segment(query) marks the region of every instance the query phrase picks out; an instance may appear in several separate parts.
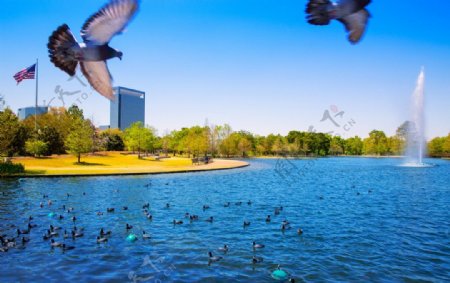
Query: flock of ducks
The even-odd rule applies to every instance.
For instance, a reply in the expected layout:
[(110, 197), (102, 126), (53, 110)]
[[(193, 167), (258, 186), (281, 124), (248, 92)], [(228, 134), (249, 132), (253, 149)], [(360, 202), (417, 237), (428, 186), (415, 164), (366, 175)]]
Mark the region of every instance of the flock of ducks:
[[(84, 228), (78, 227), (76, 225), (77, 220), (76, 216), (70, 214), (74, 212), (74, 207), (66, 207), (66, 205), (62, 205), (62, 210), (68, 214), (66, 216), (52, 212), (47, 215), (51, 218), (55, 218), (61, 220), (69, 217), (72, 223), (72, 227), (68, 230), (50, 224), (43, 235), (42, 239), (49, 242), (49, 247), (52, 249), (58, 248), (65, 252), (76, 248), (65, 243), (66, 239), (75, 239), (84, 237)], [(29, 216), (27, 220), (27, 228), (23, 230), (19, 228), (16, 229), (16, 235), (9, 237), (6, 235), (0, 235), (0, 252), (7, 252), (12, 248), (24, 248), (30, 240), (29, 235), (32, 229), (36, 229), (37, 225), (33, 223), (33, 217)], [(217, 249), (223, 256), (214, 255), (212, 251), (208, 251), (208, 265), (223, 260), (230, 248), (226, 243)], [(256, 256), (256, 251), (266, 248), (264, 244), (253, 242), (252, 247), (254, 254), (251, 260), (251, 264), (257, 264), (264, 261), (263, 257)], [(97, 244), (107, 243), (113, 232), (101, 228), (95, 240)], [(138, 240), (138, 236), (130, 232), (134, 227), (126, 222), (125, 229), (128, 234), (127, 240), (134, 241)], [(153, 220), (153, 216), (150, 212), (150, 203), (145, 203), (142, 207), (143, 214), (149, 221)], [(200, 220), (200, 216), (186, 212), (184, 216), (190, 223)], [(292, 228), (289, 222), (286, 219), (281, 222), (280, 228), (282, 232)], [(142, 231), (141, 237), (145, 240), (153, 237), (148, 232)], [(43, 197), (46, 201), (48, 207), (53, 206), (53, 201), (48, 199), (48, 195), (44, 194)], [(274, 216), (278, 215), (283, 211), (283, 207), (279, 206), (274, 209)], [(173, 219), (173, 225), (181, 225), (185, 222), (181, 220)], [(116, 210), (112, 207), (108, 207), (105, 213), (114, 213)], [(272, 222), (272, 216), (268, 214), (264, 222), (268, 223)], [(214, 217), (210, 216), (203, 221), (214, 223)], [(245, 228), (251, 225), (250, 221), (243, 221), (243, 227)], [(203, 205), (203, 211), (210, 209), (210, 205)], [(303, 235), (303, 230), (298, 227), (297, 234)], [(233, 204), (239, 207), (244, 203), (240, 201)], [(227, 207), (231, 207), (231, 202), (227, 202), (222, 206)], [(294, 278), (286, 278), (288, 282), (295, 282)], [(62, 242), (55, 240), (61, 236), (65, 241)], [(97, 211), (96, 215), (100, 216), (104, 214), (102, 211)], [(128, 206), (123, 206), (121, 210), (128, 211)], [(39, 203), (40, 208), (44, 208), (44, 202)], [(167, 209), (171, 207), (168, 202), (165, 206)], [(252, 201), (248, 201), (246, 205), (252, 205)], [(67, 199), (73, 195), (67, 194)]]

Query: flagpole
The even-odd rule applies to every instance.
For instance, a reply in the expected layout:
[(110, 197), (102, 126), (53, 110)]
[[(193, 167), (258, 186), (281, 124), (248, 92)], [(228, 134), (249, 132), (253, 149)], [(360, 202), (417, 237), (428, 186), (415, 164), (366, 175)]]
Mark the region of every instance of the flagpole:
[(35, 101), (35, 130), (37, 130), (37, 116), (38, 100), (38, 59), (36, 59), (36, 84)]

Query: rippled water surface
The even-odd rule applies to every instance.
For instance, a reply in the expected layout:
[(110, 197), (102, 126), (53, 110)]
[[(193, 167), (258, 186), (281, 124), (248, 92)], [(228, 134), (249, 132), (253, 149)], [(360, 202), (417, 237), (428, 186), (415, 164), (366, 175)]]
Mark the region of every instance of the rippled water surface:
[[(416, 168), (400, 167), (401, 160), (390, 159), (328, 158), (315, 160), (254, 160), (248, 168), (225, 171), (186, 174), (122, 177), (0, 180), (0, 233), (15, 237), (17, 228), (26, 229), (28, 216), (33, 216), (32, 223), (39, 225), (28, 235), (30, 242), (0, 254), (0, 282), (269, 282), (274, 282), (269, 275), (278, 264), (298, 281), (340, 281), (363, 282), (371, 281), (444, 282), (450, 280), (450, 161), (426, 160), (437, 165), (431, 168)], [(76, 216), (75, 226), (84, 228), (84, 237), (74, 239), (54, 238), (76, 248), (65, 252), (58, 248), (51, 248), (49, 241), (44, 241), (42, 236), (50, 224), (70, 231), (73, 226), (72, 216)], [(96, 244), (96, 237), (101, 227), (113, 232), (106, 244)], [(126, 222), (133, 226), (132, 232), (140, 238), (134, 243), (127, 242)], [(143, 215), (142, 204), (149, 202), (154, 221), (149, 220)], [(208, 266), (208, 251), (224, 258)], [(199, 215), (199, 221), (191, 222), (184, 217), (186, 212)], [(281, 222), (287, 219), (293, 228), (281, 232)], [(253, 251), (252, 241), (266, 245), (264, 249)], [(229, 244), (229, 251), (226, 255), (216, 249), (224, 244)], [(253, 265), (251, 261), (253, 255), (263, 258), (264, 262)], [(152, 238), (148, 240), (141, 239), (142, 229), (151, 234)], [(61, 220), (47, 216), (51, 211), (65, 218)], [(274, 209), (277, 205), (284, 208), (279, 215), (274, 215)], [(172, 225), (173, 219), (185, 221), (182, 225)], [(62, 209), (62, 205), (75, 208), (70, 213)], [(115, 213), (106, 213), (107, 207), (115, 207)], [(251, 221), (250, 226), (243, 228), (243, 221)], [(213, 223), (204, 221), (211, 216), (215, 217)], [(271, 215), (272, 221), (266, 224), (266, 215)], [(301, 235), (296, 234), (298, 227), (305, 232)], [(47, 205), (48, 198), (54, 202), (51, 206)], [(211, 209), (203, 210), (203, 205), (209, 205)], [(230, 207), (224, 207), (225, 202), (231, 202)], [(97, 211), (105, 212), (98, 217)]]

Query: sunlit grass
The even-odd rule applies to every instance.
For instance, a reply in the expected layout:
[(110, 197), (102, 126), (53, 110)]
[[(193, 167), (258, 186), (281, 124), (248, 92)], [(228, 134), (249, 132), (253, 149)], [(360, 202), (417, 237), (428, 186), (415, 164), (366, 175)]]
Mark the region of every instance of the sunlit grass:
[(156, 160), (152, 157), (144, 157), (138, 160), (137, 155), (117, 152), (108, 152), (106, 153), (98, 153), (94, 155), (86, 155), (81, 158), (81, 163), (77, 164), (77, 159), (73, 156), (69, 155), (55, 156), (42, 158), (22, 157), (13, 159), (13, 162), (22, 163), (25, 167), (27, 175), (74, 175), (81, 174), (85, 175), (108, 174), (143, 173), (173, 172), (182, 171), (226, 168), (230, 168), (246, 164), (238, 161), (220, 161), (207, 165), (193, 166), (190, 158), (171, 157), (166, 159)]

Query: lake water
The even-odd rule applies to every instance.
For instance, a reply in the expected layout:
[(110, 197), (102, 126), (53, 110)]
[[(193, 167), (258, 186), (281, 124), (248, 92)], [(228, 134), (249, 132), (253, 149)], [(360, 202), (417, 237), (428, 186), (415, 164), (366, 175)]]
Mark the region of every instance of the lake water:
[[(234, 170), (186, 174), (116, 177), (0, 180), (0, 233), (15, 237), (17, 228), (26, 229), (28, 216), (33, 216), (32, 223), (39, 225), (28, 235), (30, 242), (0, 254), (0, 282), (274, 282), (270, 275), (279, 263), (298, 282), (370, 281), (419, 282), (429, 281), (441, 282), (450, 281), (450, 162), (442, 160), (425, 160), (438, 165), (431, 168), (415, 168), (399, 167), (399, 159), (325, 158), (314, 160), (253, 160), (250, 167)], [(70, 231), (73, 226), (72, 216), (76, 216), (76, 227), (84, 227), (84, 237), (64, 240), (61, 234), (54, 239), (76, 248), (65, 252), (60, 248), (53, 248), (41, 237), (51, 224)], [(102, 227), (113, 232), (106, 244), (96, 244), (96, 237)], [(149, 201), (153, 221), (148, 220), (143, 213), (142, 206)], [(224, 258), (208, 266), (208, 251)], [(186, 212), (199, 215), (199, 220), (191, 223), (185, 216)], [(133, 243), (126, 241), (126, 236), (133, 231), (139, 239)], [(281, 222), (287, 219), (293, 228), (281, 231)], [(252, 241), (263, 244), (265, 248), (253, 251)], [(147, 240), (141, 239), (142, 229), (151, 234), (152, 238)], [(264, 258), (262, 263), (252, 264), (253, 255)], [(217, 251), (224, 243), (230, 247), (228, 253)], [(47, 215), (52, 212), (65, 216), (62, 220)], [(284, 206), (279, 215), (273, 215), (276, 206)], [(63, 211), (62, 205), (75, 208), (72, 212)], [(128, 233), (125, 228), (126, 222), (135, 227)], [(106, 213), (107, 207), (115, 207), (115, 213)], [(174, 219), (185, 221), (180, 225), (172, 225)], [(251, 221), (250, 226), (243, 228), (243, 221)], [(272, 222), (266, 223), (266, 215), (271, 215)], [(211, 216), (215, 217), (213, 223), (205, 222)], [(302, 235), (296, 234), (299, 227), (304, 231)], [(224, 207), (225, 202), (231, 202), (230, 207)], [(209, 209), (203, 211), (203, 205), (209, 205)], [(54, 203), (47, 206), (48, 198)]]

